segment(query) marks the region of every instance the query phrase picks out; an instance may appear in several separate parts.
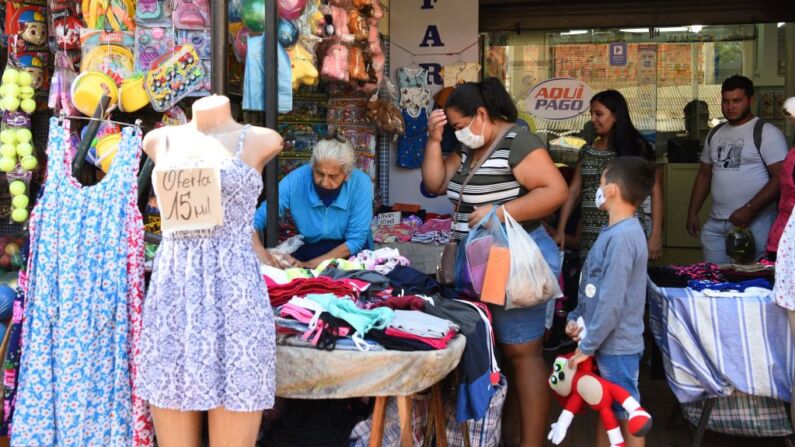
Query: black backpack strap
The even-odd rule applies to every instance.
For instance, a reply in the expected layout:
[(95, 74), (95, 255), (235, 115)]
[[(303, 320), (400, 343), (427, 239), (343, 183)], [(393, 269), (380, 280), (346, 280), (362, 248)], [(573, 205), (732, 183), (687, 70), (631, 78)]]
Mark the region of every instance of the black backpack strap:
[(722, 127), (727, 123), (725, 121), (718, 124), (710, 130), (706, 138), (706, 143), (709, 149), (712, 139), (715, 133)]
[(753, 138), (755, 146), (762, 162), (769, 176), (771, 175), (769, 168), (761, 152), (762, 144), (762, 138), (764, 126), (766, 122), (760, 118), (756, 122), (754, 126), (753, 133)]

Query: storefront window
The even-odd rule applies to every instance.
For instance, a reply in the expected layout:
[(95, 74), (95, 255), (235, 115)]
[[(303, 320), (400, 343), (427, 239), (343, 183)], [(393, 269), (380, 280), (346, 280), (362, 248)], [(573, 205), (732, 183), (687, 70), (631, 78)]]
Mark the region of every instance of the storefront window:
[[(783, 84), (779, 24), (761, 25), (684, 26), (678, 27), (570, 30), (511, 33), (491, 33), (486, 36), (485, 59), (486, 75), (502, 79), (514, 98), (524, 119), (533, 122), (538, 133), (545, 134), (550, 141), (562, 135), (576, 135), (590, 141), (589, 128), (590, 115), (587, 111), (568, 119), (548, 119), (541, 117), (528, 106), (528, 93), (541, 82), (551, 78), (572, 78), (588, 85), (594, 93), (607, 89), (618, 89), (627, 99), (634, 124), (662, 155), (670, 138), (689, 132), (687, 137), (703, 140), (709, 129), (723, 119), (720, 107), (720, 90), (722, 81), (736, 73), (750, 77), (760, 89), (756, 113), (783, 127), (783, 121), (776, 114), (776, 105), (783, 94)], [(689, 103), (697, 113), (689, 114), (690, 124), (686, 127), (685, 108)]]

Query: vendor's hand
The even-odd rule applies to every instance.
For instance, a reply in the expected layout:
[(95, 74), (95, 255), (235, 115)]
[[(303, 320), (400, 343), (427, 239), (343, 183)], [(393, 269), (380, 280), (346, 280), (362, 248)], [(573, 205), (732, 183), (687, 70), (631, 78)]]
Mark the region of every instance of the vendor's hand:
[(655, 261), (661, 258), (663, 249), (662, 239), (661, 235), (653, 233), (648, 240), (648, 261)]
[(440, 143), (443, 137), (444, 126), (447, 124), (447, 118), (443, 109), (437, 109), (432, 111), (428, 122), (428, 140), (431, 142)]
[(740, 228), (744, 228), (748, 226), (752, 220), (754, 216), (754, 211), (748, 206), (744, 206), (736, 210), (732, 213), (728, 220), (735, 226)]
[(281, 269), (284, 269), (300, 267), (302, 263), (290, 255), (285, 253), (277, 252), (271, 252), (271, 254), (279, 263)]
[(578, 365), (588, 359), (590, 356), (583, 353), (582, 352), (579, 347), (575, 351), (573, 355), (569, 358), (568, 363), (569, 368), (574, 368), (576, 369)]
[(698, 215), (694, 214), (688, 216), (686, 227), (687, 227), (687, 230), (691, 237), (698, 237), (700, 233), (700, 228), (701, 228), (699, 219)]
[(576, 342), (579, 342), (581, 339), (581, 335), (583, 328), (578, 325), (576, 321), (572, 320), (569, 320), (565, 328), (565, 332), (567, 336), (568, 336)]
[[(468, 226), (471, 228), (481, 221), (492, 209), (494, 205), (484, 205), (486, 206), (476, 207), (469, 215)], [(500, 213), (498, 211), (498, 218)]]
[(266, 249), (254, 250), (260, 263), (268, 266), (281, 269), (281, 265), (280, 261), (267, 250)]

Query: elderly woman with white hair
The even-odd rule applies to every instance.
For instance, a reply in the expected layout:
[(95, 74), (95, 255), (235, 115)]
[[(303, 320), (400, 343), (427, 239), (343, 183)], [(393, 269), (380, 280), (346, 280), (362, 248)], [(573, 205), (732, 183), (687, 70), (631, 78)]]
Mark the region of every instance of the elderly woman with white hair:
[[(333, 136), (318, 142), (313, 151), (310, 163), (292, 171), (279, 182), (279, 217), (284, 216), (288, 209), (299, 232), (304, 238), (304, 245), (292, 255), (307, 268), (316, 268), (323, 260), (353, 256), (366, 247), (370, 237), (370, 224), (373, 214), (373, 187), (370, 177), (354, 167), (355, 155), (351, 145), (339, 137)], [(267, 211), (264, 202), (255, 215), (254, 224), (258, 231), (264, 230)]]

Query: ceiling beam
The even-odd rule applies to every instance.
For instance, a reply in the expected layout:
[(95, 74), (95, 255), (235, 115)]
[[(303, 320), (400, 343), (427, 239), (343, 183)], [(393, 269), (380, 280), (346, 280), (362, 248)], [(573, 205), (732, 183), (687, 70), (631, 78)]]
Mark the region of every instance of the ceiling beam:
[(737, 0), (667, 1), (615, 1), (591, 2), (576, 0), (558, 1), (480, 0), (480, 32), (556, 29), (669, 26), (698, 24), (702, 25), (789, 22), (795, 21), (795, 8), (790, 0), (758, 0), (749, 8), (749, 2)]

